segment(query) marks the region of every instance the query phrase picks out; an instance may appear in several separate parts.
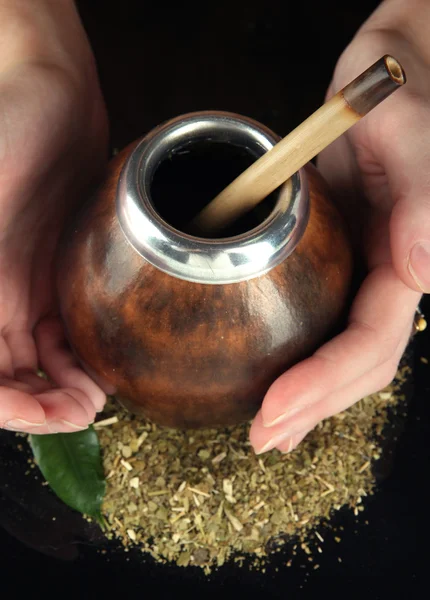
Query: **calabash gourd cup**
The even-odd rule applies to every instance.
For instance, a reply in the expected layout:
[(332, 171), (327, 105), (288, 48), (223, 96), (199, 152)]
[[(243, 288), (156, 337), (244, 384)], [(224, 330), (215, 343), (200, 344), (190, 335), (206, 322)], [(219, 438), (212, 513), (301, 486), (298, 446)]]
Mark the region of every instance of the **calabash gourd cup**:
[(352, 258), (346, 230), (320, 173), (310, 164), (296, 173), (257, 209), (219, 237), (205, 238), (187, 233), (187, 224), (206, 203), (250, 164), (275, 145), (280, 139), (263, 125), (242, 116), (217, 111), (188, 114), (165, 123), (115, 156), (110, 162), (105, 179), (70, 228), (62, 246), (58, 272), (58, 288), (61, 312), (71, 346), (81, 364), (96, 381), (115, 390), (116, 397), (130, 410), (163, 425), (180, 428), (227, 426), (253, 418), (272, 382), (287, 369), (313, 352), (334, 330), (344, 312), (351, 282)]

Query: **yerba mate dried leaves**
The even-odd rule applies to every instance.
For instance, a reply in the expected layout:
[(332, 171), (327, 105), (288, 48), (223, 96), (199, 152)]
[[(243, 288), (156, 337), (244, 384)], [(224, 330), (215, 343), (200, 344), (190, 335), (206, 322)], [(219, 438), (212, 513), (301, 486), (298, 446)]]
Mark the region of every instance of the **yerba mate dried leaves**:
[(255, 455), (248, 441), (249, 426), (183, 432), (159, 427), (146, 421), (138, 419), (110, 403), (102, 419), (117, 417), (98, 429), (107, 480), (107, 490), (103, 508), (113, 535), (119, 538), (124, 546), (136, 545), (159, 562), (171, 561), (180, 566), (197, 565), (208, 571), (230, 559), (248, 556), (261, 559), (282, 546), (285, 540), (297, 535), (302, 541), (302, 551), (311, 554), (305, 538), (317, 525), (345, 505), (351, 507), (357, 516), (363, 509), (362, 498), (372, 493), (374, 482), (371, 466), (381, 455), (381, 434), (387, 419), (387, 409), (403, 399), (399, 395), (400, 383), (405, 380), (408, 368), (403, 367), (394, 383), (384, 391), (365, 398), (345, 412), (319, 424), (292, 453), (284, 455), (275, 450), (259, 457)]

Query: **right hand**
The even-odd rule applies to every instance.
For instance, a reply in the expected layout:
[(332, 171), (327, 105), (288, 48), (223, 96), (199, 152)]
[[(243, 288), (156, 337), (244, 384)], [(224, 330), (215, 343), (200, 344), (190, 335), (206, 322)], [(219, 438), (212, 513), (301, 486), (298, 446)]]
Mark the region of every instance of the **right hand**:
[(430, 46), (428, 34), (430, 7), (428, 0), (386, 0), (361, 28), (338, 62), (328, 96), (332, 96), (382, 56), (388, 53), (399, 59), (406, 71), (408, 83), (322, 152), (318, 161), (319, 168), (331, 186), (340, 208), (349, 221), (359, 251), (367, 267), (367, 273), (353, 302), (345, 330), (319, 348), (312, 356), (292, 367), (271, 386), (250, 430), (251, 443), (258, 454), (276, 448), (282, 451), (292, 451), (319, 422), (345, 410), (365, 396), (375, 393), (389, 384), (395, 376), (399, 362), (410, 339), (415, 312), (423, 293), (430, 293), (430, 261), (423, 250), (430, 247), (429, 135), (430, 129)]

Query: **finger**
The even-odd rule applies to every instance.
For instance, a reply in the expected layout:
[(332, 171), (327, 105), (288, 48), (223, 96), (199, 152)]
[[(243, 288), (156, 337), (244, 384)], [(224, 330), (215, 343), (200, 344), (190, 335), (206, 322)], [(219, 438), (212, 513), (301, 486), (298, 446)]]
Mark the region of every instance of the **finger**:
[(430, 104), (426, 101), (416, 99), (412, 100), (405, 95), (403, 102), (397, 102), (395, 111), (383, 115), (383, 139), (376, 139), (373, 148), (375, 159), (381, 163), (386, 173), (389, 187), (394, 203), (390, 224), (390, 241), (393, 263), (400, 278), (411, 288), (426, 293), (430, 292), (430, 157), (427, 135), (423, 133), (430, 130)]
[(31, 386), (27, 383), (15, 380), (10, 378), (0, 377), (0, 387), (9, 388), (24, 392), (28, 394), (32, 394), (33, 390)]
[(309, 429), (298, 434), (293, 435), (289, 437), (283, 442), (278, 445), (278, 450), (283, 453), (289, 453), (295, 450), (297, 447), (310, 432), (313, 429)]
[[(6, 379), (4, 378), (0, 379), (1, 385), (18, 390), (19, 390), (32, 395), (44, 392), (52, 389), (53, 385), (48, 381), (40, 377), (33, 371), (26, 369), (19, 369), (15, 371), (13, 379), (11, 378)], [(95, 407), (87, 396), (78, 390), (75, 390), (74, 397), (86, 411), (88, 419), (88, 422), (93, 422), (95, 418)]]
[(250, 440), (257, 454), (263, 453), (275, 448), (285, 452), (292, 451), (313, 428), (321, 421), (345, 410), (361, 399), (384, 388), (393, 380), (396, 373), (396, 367), (410, 336), (405, 335), (401, 345), (393, 359), (380, 366), (346, 386), (328, 395), (315, 404), (293, 415), (288, 419), (271, 428), (265, 427), (260, 414), (251, 425)]
[(12, 366), (14, 371), (22, 369), (33, 370), (37, 370), (38, 364), (36, 346), (32, 334), (26, 331), (14, 331), (4, 337), (11, 355)]
[(42, 407), (33, 396), (22, 390), (6, 387), (0, 384), (0, 427), (14, 431), (21, 431), (29, 433), (35, 432), (35, 430), (42, 430), (46, 423), (45, 413)]
[(362, 243), (362, 231), (368, 222), (369, 216), (369, 207), (367, 202), (363, 199), (362, 183), (353, 145), (349, 136), (343, 135), (318, 155), (318, 169), (329, 184), (333, 199), (346, 221), (353, 235), (353, 241), (355, 245), (361, 247)]
[(10, 378), (0, 377), (0, 387), (10, 388), (24, 392), (31, 395), (45, 391), (52, 388), (51, 384), (34, 374), (23, 374), (19, 377), (15, 374), (14, 379)]
[[(411, 289), (426, 293), (430, 291), (430, 184), (430, 155), (422, 131), (430, 128), (430, 106), (423, 107), (425, 114), (419, 123), (419, 110), (413, 109), (417, 101), (410, 103), (407, 114), (403, 114), (405, 101), (396, 104), (394, 109), (378, 115), (378, 121), (374, 115), (369, 116), (366, 129), (373, 134), (366, 136), (366, 146), (360, 145), (360, 130), (350, 133), (346, 138), (324, 152), (318, 163), (322, 171), (341, 199), (348, 197), (348, 203), (340, 203), (340, 208), (359, 235), (360, 242), (364, 233), (380, 246), (382, 242), (370, 229), (370, 214), (360, 187), (364, 184), (366, 196), (372, 200), (373, 211), (381, 210), (385, 220), (390, 211), (388, 246), (390, 259), (400, 279)], [(378, 255), (372, 247), (374, 260)]]
[(46, 431), (41, 429), (38, 433), (48, 433), (71, 432), (86, 429), (90, 422), (86, 409), (82, 405), (80, 396), (83, 393), (73, 389), (53, 389), (34, 396), (45, 412), (47, 427)]
[(66, 342), (62, 325), (59, 319), (55, 318), (49, 318), (41, 322), (38, 326), (35, 332), (35, 336), (41, 365), (49, 377), (60, 387), (77, 389), (81, 391), (85, 397), (89, 399), (97, 411), (102, 410), (106, 400), (106, 395), (86, 373), (78, 366), (77, 362), (68, 348)]
[(53, 388), (52, 384), (48, 381), (39, 376), (33, 371), (25, 369), (20, 369), (16, 371), (15, 370), (14, 379), (16, 383), (25, 384), (28, 389), (29, 393), (39, 393)]
[[(3, 420), (3, 427), (11, 430), (36, 434), (42, 434), (64, 432), (71, 432), (87, 428), (88, 424), (93, 422), (95, 418), (95, 408), (86, 396), (78, 390), (52, 390), (52, 384), (33, 373), (25, 371), (15, 373), (15, 377), (19, 376), (21, 380), (0, 378), (0, 387), (3, 391), (0, 401), (5, 412), (0, 421)], [(43, 424), (30, 419), (29, 404), (35, 408), (33, 402), (38, 400), (44, 414)], [(12, 411), (15, 415), (8, 419), (6, 413)], [(42, 393), (48, 391), (54, 392), (48, 396)], [(18, 391), (23, 393), (20, 397), (13, 393)], [(33, 401), (31, 396), (35, 393), (37, 394)], [(84, 416), (79, 406), (85, 410)], [(11, 405), (11, 399), (15, 404)]]
[(267, 452), (276, 448), (284, 453), (288, 453), (295, 449), (297, 446), (314, 427), (307, 427), (300, 430), (297, 428), (293, 430), (288, 430), (284, 429), (280, 426), (269, 429), (264, 426), (262, 418), (261, 409), (255, 417), (250, 430), (250, 441), (256, 454), (261, 454)]
[[(25, 391), (34, 394), (41, 393), (54, 388), (52, 383), (40, 377), (36, 373), (26, 370), (20, 370), (15, 372), (14, 379), (10, 384), (11, 386), (16, 387), (18, 383), (25, 384)], [(74, 397), (80, 404), (86, 410), (89, 422), (92, 423), (95, 418), (96, 410), (92, 402), (84, 393), (77, 389), (72, 392)]]
[(20, 382), (12, 381), (6, 386), (0, 387), (0, 427), (15, 431), (40, 434), (64, 432), (71, 432), (86, 429), (91, 421), (88, 416), (87, 411), (82, 407), (81, 391), (64, 389), (60, 390), (49, 390), (33, 396), (26, 390), (31, 386)]
[(344, 198), (358, 197), (357, 188), (362, 187), (374, 206), (388, 210), (393, 209), (390, 231), (393, 264), (401, 280), (413, 290), (430, 293), (430, 156), (427, 133), (430, 129), (429, 68), (425, 58), (416, 54), (416, 48), (405, 36), (377, 28), (356, 37), (354, 41), (341, 57), (337, 66), (331, 91), (337, 91), (384, 54), (389, 53), (399, 58), (406, 71), (408, 83), (371, 112), (344, 136), (320, 154), (318, 165), (329, 181)]
[(285, 420), (299, 411), (314, 405), (323, 398), (356, 380), (392, 358), (401, 341), (407, 327), (411, 327), (415, 310), (421, 296), (407, 287), (398, 278), (389, 264), (374, 270), (366, 279), (359, 291), (350, 314), (350, 321), (347, 330), (324, 345), (310, 358), (296, 365), (275, 381), (267, 393), (262, 406), (262, 415), (265, 426), (270, 427)]
[(10, 349), (3, 337), (0, 337), (0, 374), (6, 377), (13, 377), (13, 367), (11, 354)]
[(89, 425), (94, 422), (96, 415), (96, 409), (94, 405), (85, 393), (78, 389), (74, 388), (63, 388), (57, 391), (62, 391), (72, 396), (84, 409), (87, 415), (87, 421)]

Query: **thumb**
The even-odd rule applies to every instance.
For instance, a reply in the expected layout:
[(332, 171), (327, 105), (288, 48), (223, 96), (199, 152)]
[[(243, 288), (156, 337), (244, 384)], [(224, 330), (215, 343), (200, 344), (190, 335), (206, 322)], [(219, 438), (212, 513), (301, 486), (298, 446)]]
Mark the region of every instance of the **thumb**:
[[(402, 35), (378, 28), (358, 35), (342, 55), (336, 68), (334, 79), (334, 90), (339, 90), (381, 55), (388, 53), (399, 58), (406, 71), (408, 80), (407, 85), (377, 107), (346, 135), (342, 145), (337, 143), (337, 156), (334, 149), (323, 158), (321, 166), (326, 168), (335, 187), (344, 187), (347, 191), (346, 197), (351, 196), (351, 178), (361, 187), (373, 208), (390, 217), (390, 233), (391, 259), (397, 275), (413, 291), (430, 293), (430, 146), (428, 134), (430, 130), (430, 91), (429, 78), (430, 68), (424, 58), (424, 53)], [(356, 215), (368, 223), (359, 204)]]
[(428, 142), (428, 133), (430, 129), (430, 104), (409, 99), (406, 106), (400, 107), (385, 120), (385, 132), (379, 136), (379, 149), (380, 159), (385, 171), (391, 196), (394, 202), (390, 220), (390, 242), (393, 265), (400, 279), (411, 289), (424, 293), (430, 293), (430, 146)]

